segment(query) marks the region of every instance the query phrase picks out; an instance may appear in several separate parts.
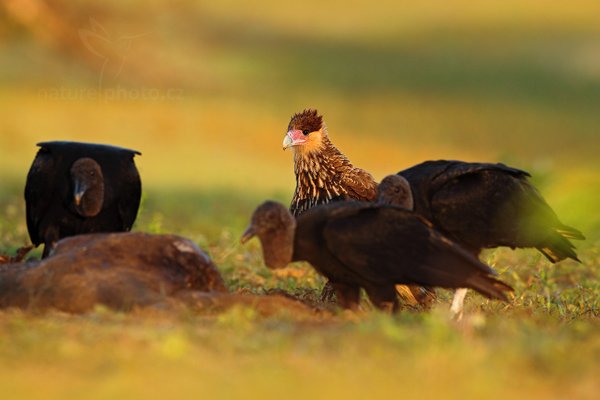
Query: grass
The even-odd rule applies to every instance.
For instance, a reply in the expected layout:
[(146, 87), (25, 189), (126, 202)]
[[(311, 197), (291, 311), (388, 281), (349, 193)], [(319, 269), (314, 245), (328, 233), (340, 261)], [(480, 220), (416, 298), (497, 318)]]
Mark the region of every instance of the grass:
[[(100, 86), (101, 60), (92, 58), (85, 47), (65, 50), (0, 25), (0, 86), (0, 253), (11, 253), (28, 241), (21, 190), (38, 141), (61, 139), (114, 143), (143, 151), (136, 160), (142, 175), (145, 195), (134, 230), (185, 235), (211, 254), (231, 290), (260, 294), (281, 289), (314, 302), (324, 280), (301, 263), (273, 274), (264, 267), (257, 242), (242, 247), (237, 241), (254, 207), (268, 197), (288, 203), (294, 186), (291, 153), (279, 150), (290, 114), (307, 106), (318, 107), (325, 115), (331, 138), (355, 164), (372, 172), (377, 179), (425, 159), (448, 158), (505, 162), (532, 172), (533, 181), (564, 222), (583, 230), (588, 240), (577, 243), (582, 264), (566, 261), (553, 266), (534, 250), (489, 250), (483, 256), (516, 291), (510, 304), (493, 303), (471, 293), (466, 299), (467, 317), (457, 324), (448, 317), (449, 292), (442, 292), (431, 313), (408, 311), (394, 317), (375, 312), (365, 301), (363, 313), (296, 314), (284, 308), (265, 316), (253, 308), (235, 307), (219, 315), (181, 310), (142, 310), (124, 315), (100, 308), (86, 315), (40, 314), (14, 310), (0, 311), (0, 396), (4, 398), (156, 398), (197, 396), (221, 398), (371, 398), (388, 396), (460, 398), (598, 398), (600, 367), (600, 216), (600, 169), (597, 162), (600, 80), (596, 40), (600, 34), (598, 3), (589, 1), (564, 4), (533, 1), (414, 3), (353, 4), (344, 8), (310, 0), (281, 8), (271, 0), (257, 5), (232, 0), (207, 4), (182, 1), (171, 7), (156, 1), (107, 1), (101, 6), (78, 0), (62, 10), (70, 30), (91, 29), (91, 16), (113, 36), (143, 34), (132, 42), (119, 75), (110, 65)], [(101, 89), (100, 96), (90, 96), (88, 91)], [(160, 98), (174, 89), (174, 97)]]
[[(383, 315), (366, 304), (363, 314), (340, 313), (310, 315), (292, 314), (284, 308), (262, 317), (254, 308), (235, 307), (219, 315), (179, 310), (144, 310), (124, 315), (101, 308), (82, 317), (55, 313), (39, 315), (13, 310), (0, 312), (0, 396), (15, 398), (113, 397), (160, 398), (167, 396), (187, 396), (197, 393), (217, 398), (278, 397), (294, 398), (361, 397), (383, 397), (395, 392), (410, 396), (457, 398), (501, 398), (517, 396), (553, 398), (593, 398), (597, 397), (600, 348), (600, 288), (596, 274), (600, 265), (599, 240), (581, 246), (583, 265), (567, 261), (552, 267), (537, 253), (530, 250), (511, 251), (504, 249), (486, 252), (484, 259), (499, 270), (503, 279), (515, 287), (515, 296), (509, 305), (488, 301), (472, 293), (467, 299), (467, 316), (460, 324), (451, 320), (448, 311), (451, 293), (442, 291), (434, 309), (426, 314), (408, 310), (397, 316)], [(324, 280), (304, 265), (295, 265), (275, 274), (264, 268), (257, 243), (242, 248), (236, 241), (256, 200), (233, 193), (214, 193), (148, 192), (135, 230), (155, 232), (176, 232), (193, 239), (211, 254), (231, 290), (261, 294), (277, 288), (315, 302)], [(11, 196), (0, 201), (1, 210), (7, 210), (1, 229), (5, 251), (26, 242), (20, 199)]]
[[(598, 353), (597, 333), (585, 322), (565, 324), (537, 320), (528, 316), (511, 316), (512, 323), (508, 326), (500, 317), (477, 315), (463, 325), (456, 326), (437, 312), (427, 315), (406, 315), (394, 318), (373, 313), (353, 321), (341, 316), (332, 321), (297, 321), (289, 318), (259, 319), (249, 310), (234, 309), (214, 320), (186, 315), (117, 315), (100, 311), (82, 318), (52, 314), (43, 320), (14, 312), (1, 315), (2, 340), (15, 345), (2, 347), (2, 371), (6, 396), (21, 393), (28, 397), (44, 396), (48, 398), (71, 397), (102, 398), (117, 396), (160, 398), (166, 395), (185, 396), (195, 393), (222, 398), (262, 397), (325, 398), (343, 393), (351, 397), (381, 397), (398, 392), (410, 396), (457, 398), (497, 398), (525, 394), (529, 397), (560, 398), (593, 398), (598, 387), (595, 377), (597, 370), (580, 361)], [(42, 379), (43, 386), (26, 383)]]

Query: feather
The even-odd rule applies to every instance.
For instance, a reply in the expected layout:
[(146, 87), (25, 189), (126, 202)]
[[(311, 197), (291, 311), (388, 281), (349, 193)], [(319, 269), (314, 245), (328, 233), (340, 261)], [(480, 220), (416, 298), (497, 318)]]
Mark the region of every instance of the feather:
[(561, 223), (556, 214), (529, 180), (530, 174), (525, 171), (499, 164), (438, 160), (421, 163), (398, 173), (409, 182), (414, 195), (414, 210), (432, 221), (435, 227), (476, 254), (482, 249), (503, 246), (514, 248), (535, 247), (554, 263), (567, 258), (579, 261), (573, 245), (568, 239), (584, 239), (583, 235), (577, 230)]

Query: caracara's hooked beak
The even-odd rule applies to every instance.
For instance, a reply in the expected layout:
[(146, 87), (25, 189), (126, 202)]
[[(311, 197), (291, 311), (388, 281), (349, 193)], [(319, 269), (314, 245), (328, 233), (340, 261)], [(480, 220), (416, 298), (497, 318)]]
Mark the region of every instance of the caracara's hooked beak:
[(242, 236), (240, 240), (241, 244), (244, 244), (254, 237), (256, 234), (253, 225), (249, 225), (242, 235)]
[(283, 151), (290, 147), (295, 146), (302, 145), (306, 143), (307, 139), (301, 130), (291, 130), (287, 132), (287, 133), (283, 141)]
[(77, 180), (75, 181), (74, 194), (74, 201), (76, 206), (79, 206), (81, 202), (82, 198), (85, 193), (87, 189), (86, 185)]

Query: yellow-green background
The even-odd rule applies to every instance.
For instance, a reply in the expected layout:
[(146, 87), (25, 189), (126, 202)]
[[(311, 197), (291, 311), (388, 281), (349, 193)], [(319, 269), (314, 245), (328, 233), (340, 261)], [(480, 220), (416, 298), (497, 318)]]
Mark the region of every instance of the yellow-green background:
[(600, 351), (598, 266), (600, 262), (600, 1), (512, 1), (328, 2), (161, 1), (5, 0), (0, 4), (0, 250), (8, 253), (27, 242), (21, 191), (38, 141), (62, 139), (109, 143), (134, 148), (144, 154), (136, 159), (143, 180), (144, 200), (135, 230), (178, 233), (192, 238), (211, 254), (233, 291), (244, 288), (261, 294), (263, 286), (317, 292), (321, 279), (301, 266), (274, 277), (262, 265), (256, 243), (242, 249), (236, 242), (254, 206), (267, 197), (289, 202), (294, 186), (291, 153), (280, 150), (290, 114), (311, 106), (323, 113), (333, 142), (357, 165), (372, 172), (377, 179), (426, 159), (441, 158), (501, 162), (531, 171), (535, 183), (565, 223), (581, 229), (589, 239), (578, 244), (582, 265), (567, 261), (552, 267), (534, 251), (492, 251), (483, 255), (517, 291), (512, 305), (505, 307), (472, 295), (466, 306), (476, 315), (460, 326), (447, 321), (447, 293), (431, 315), (407, 314), (393, 318), (372, 313), (306, 322), (284, 316), (262, 319), (248, 310), (235, 310), (218, 319), (195, 315), (119, 316), (102, 310), (82, 318), (59, 315), (31, 316), (15, 312), (0, 312), (0, 392), (3, 397), (165, 397), (168, 392), (186, 396), (311, 398), (393, 396), (492, 397), (597, 398)]

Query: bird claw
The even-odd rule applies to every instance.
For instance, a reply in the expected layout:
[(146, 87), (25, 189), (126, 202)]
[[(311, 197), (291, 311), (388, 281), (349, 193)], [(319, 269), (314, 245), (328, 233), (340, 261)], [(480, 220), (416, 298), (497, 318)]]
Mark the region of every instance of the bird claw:
[(323, 288), (320, 297), (320, 301), (323, 303), (335, 303), (336, 300), (335, 291), (334, 287), (332, 286), (330, 282), (327, 282)]
[(32, 250), (34, 246), (30, 245), (25, 245), (27, 246), (23, 246), (18, 249), (15, 256), (1, 255), (0, 256), (0, 264), (17, 263), (22, 262), (25, 256)]

